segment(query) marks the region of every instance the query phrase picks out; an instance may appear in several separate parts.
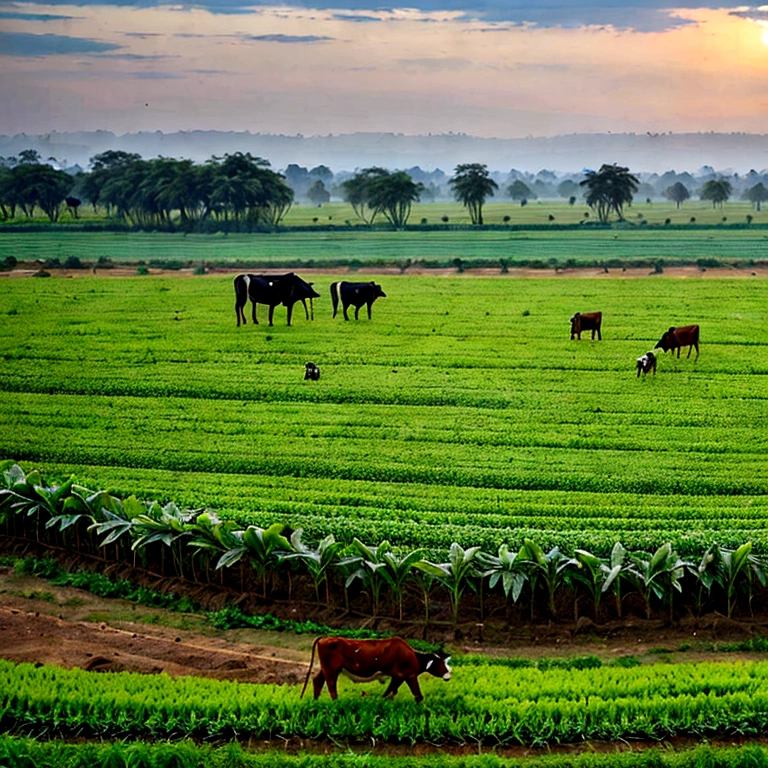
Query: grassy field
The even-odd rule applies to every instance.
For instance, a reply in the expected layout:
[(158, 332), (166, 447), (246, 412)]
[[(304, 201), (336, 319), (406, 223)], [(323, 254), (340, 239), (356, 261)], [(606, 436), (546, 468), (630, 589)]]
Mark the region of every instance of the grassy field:
[[(333, 277), (319, 275), (315, 322), (296, 312), (290, 329), (278, 308), (275, 326), (235, 326), (231, 277), (6, 280), (0, 302), (4, 331), (0, 344), (0, 455), (60, 476), (73, 472), (89, 487), (215, 509), (222, 516), (262, 525), (280, 520), (305, 528), (311, 538), (326, 534), (445, 548), (452, 541), (494, 547), (530, 532), (543, 542), (607, 550), (616, 538), (630, 546), (651, 547), (672, 539), (683, 551), (753, 539), (759, 550), (768, 552), (768, 474), (764, 460), (768, 446), (768, 283), (762, 280), (600, 279), (580, 280), (394, 276), (379, 277), (388, 296), (374, 305), (372, 322), (332, 320), (327, 288)], [(654, 345), (669, 324), (701, 323), (701, 359), (661, 357), (656, 377), (636, 379), (633, 360)], [(570, 341), (568, 319), (575, 310), (604, 312), (604, 341)], [(302, 368), (309, 359), (321, 365), (321, 381), (304, 382)]]
[(402, 264), (409, 260), (432, 266), (450, 266), (459, 258), (469, 267), (479, 259), (496, 265), (505, 260), (511, 265), (535, 262), (542, 267), (587, 264), (626, 266), (633, 262), (698, 263), (708, 265), (766, 261), (768, 230), (751, 228), (731, 229), (682, 229), (652, 230), (637, 228), (605, 230), (483, 231), (462, 230), (442, 231), (289, 231), (272, 234), (189, 235), (165, 233), (116, 233), (55, 230), (21, 233), (0, 229), (0, 262), (11, 256), (21, 261), (58, 259), (63, 265), (70, 256), (93, 264), (100, 259), (155, 266), (181, 266), (190, 262), (220, 266), (256, 264), (268, 267)]

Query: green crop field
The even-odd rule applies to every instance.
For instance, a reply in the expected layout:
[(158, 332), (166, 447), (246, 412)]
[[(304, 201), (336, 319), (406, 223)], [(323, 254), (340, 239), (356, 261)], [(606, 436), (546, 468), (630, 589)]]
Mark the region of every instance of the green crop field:
[[(615, 540), (646, 549), (671, 540), (683, 552), (753, 540), (758, 551), (768, 552), (768, 283), (761, 279), (507, 279), (502, 277), (386, 276), (379, 278), (388, 296), (374, 304), (372, 321), (331, 320), (329, 276), (317, 275), (316, 320), (308, 322), (299, 305), (289, 328), (279, 307), (274, 328), (263, 323), (236, 328), (230, 277), (5, 280), (0, 300), (3, 333), (0, 342), (0, 455), (60, 478), (73, 473), (88, 487), (215, 510), (221, 517), (261, 525), (283, 520), (313, 539), (325, 535), (445, 549), (453, 541), (490, 549), (533, 533), (541, 543), (591, 547), (605, 553)], [(656, 377), (636, 378), (634, 363), (671, 324), (701, 323), (700, 360), (661, 356)], [(597, 309), (604, 311), (604, 341), (569, 341), (570, 314)], [(312, 359), (322, 370), (320, 382), (303, 381), (304, 363)]]

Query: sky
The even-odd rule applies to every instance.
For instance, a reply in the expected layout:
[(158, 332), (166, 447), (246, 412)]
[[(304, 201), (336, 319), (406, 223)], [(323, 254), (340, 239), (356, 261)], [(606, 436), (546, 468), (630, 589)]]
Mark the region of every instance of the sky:
[(729, 3), (597, 0), (589, 4), (567, 0), (406, 0), (407, 5), (382, 6), (375, 0), (300, 0), (282, 6), (245, 0), (204, 0), (198, 3), (163, 4), (149, 0), (57, 0), (46, 2), (0, 2), (0, 134), (106, 130), (119, 134), (139, 131), (218, 130), (310, 136), (380, 131), (408, 134), (455, 133), (504, 138), (614, 132), (768, 132), (768, 6), (741, 6)]

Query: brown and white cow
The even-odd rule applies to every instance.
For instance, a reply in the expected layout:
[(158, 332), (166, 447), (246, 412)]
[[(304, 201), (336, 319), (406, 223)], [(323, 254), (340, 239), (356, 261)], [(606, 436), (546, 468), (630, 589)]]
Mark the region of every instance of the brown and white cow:
[(687, 357), (690, 358), (692, 348), (696, 349), (696, 359), (698, 359), (699, 353), (699, 324), (681, 327), (671, 327), (665, 332), (655, 348), (661, 348), (664, 352), (677, 350), (677, 357), (680, 358), (680, 348), (688, 345), (689, 349)]
[(598, 340), (601, 340), (601, 332), (602, 312), (597, 312), (581, 313), (577, 312), (570, 320), (571, 326), (571, 332), (570, 336), (571, 340), (576, 337), (580, 340), (582, 331), (591, 331), (593, 341), (597, 332)]
[(394, 696), (404, 681), (408, 686), (418, 703), (423, 700), (417, 677), (425, 671), (447, 681), (451, 678), (450, 657), (444, 657), (436, 653), (419, 653), (401, 638), (354, 640), (338, 637), (319, 637), (313, 644), (310, 665), (301, 695), (305, 693), (314, 662), (316, 649), (321, 669), (313, 679), (314, 698), (318, 699), (326, 682), (332, 699), (337, 699), (337, 680), (341, 673), (355, 682), (368, 682), (382, 678), (391, 678), (384, 696)]

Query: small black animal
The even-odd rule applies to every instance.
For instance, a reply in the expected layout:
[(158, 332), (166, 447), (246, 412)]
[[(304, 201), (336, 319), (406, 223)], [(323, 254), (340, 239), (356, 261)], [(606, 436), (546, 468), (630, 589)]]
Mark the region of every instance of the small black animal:
[(312, 380), (317, 381), (320, 377), (320, 369), (314, 362), (309, 362), (305, 364), (305, 371), (304, 380)]
[(657, 364), (657, 360), (655, 354), (649, 351), (636, 360), (637, 368), (637, 377), (640, 377), (641, 371), (644, 375), (652, 371), (653, 375), (655, 375)]

